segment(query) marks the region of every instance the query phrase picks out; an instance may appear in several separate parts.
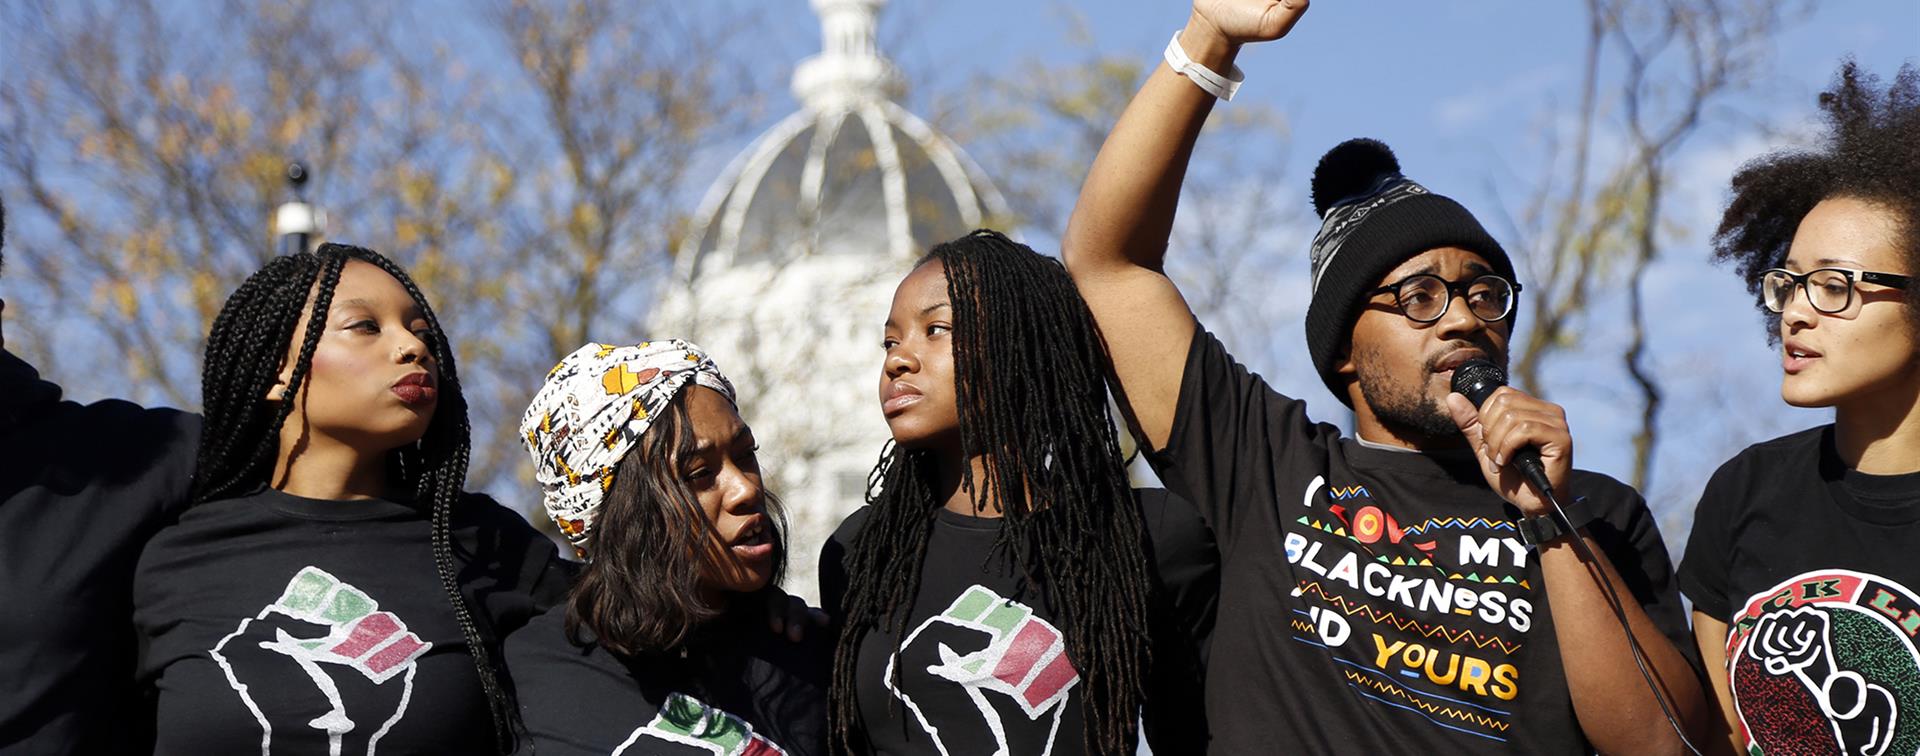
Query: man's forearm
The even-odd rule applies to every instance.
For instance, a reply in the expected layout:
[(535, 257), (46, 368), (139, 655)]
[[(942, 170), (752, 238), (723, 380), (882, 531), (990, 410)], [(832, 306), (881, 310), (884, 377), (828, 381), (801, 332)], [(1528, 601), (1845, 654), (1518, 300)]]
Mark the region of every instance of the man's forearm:
[[(1072, 215), (1062, 244), (1067, 265), (1078, 274), (1113, 265), (1130, 265), (1160, 270), (1171, 231), (1179, 193), (1195, 143), (1216, 100), (1213, 96), (1161, 63), (1155, 66), (1146, 83), (1125, 110), (1097, 156)], [(1227, 71), (1240, 48), (1195, 15), (1180, 34), (1181, 46), (1195, 63), (1216, 71)]]
[(1611, 582), (1647, 661), (1649, 670), (1691, 740), (1698, 742), (1705, 731), (1708, 710), (1696, 674), (1677, 648), (1650, 620), (1593, 539), (1585, 540), (1600, 564), (1587, 563), (1568, 536), (1542, 545), (1538, 554), (1567, 683), (1578, 720), (1587, 738), (1601, 753), (1684, 753), (1640, 672), (1618, 622), (1602, 592), (1601, 579)]

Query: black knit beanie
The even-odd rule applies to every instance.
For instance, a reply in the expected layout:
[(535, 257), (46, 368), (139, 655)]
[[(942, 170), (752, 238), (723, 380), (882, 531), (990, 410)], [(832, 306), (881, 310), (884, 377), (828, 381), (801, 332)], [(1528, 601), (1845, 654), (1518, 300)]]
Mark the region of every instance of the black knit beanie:
[(1387, 145), (1372, 139), (1351, 139), (1333, 148), (1321, 158), (1312, 177), (1311, 200), (1323, 222), (1310, 251), (1312, 289), (1305, 325), (1307, 347), (1314, 366), (1333, 395), (1351, 407), (1335, 364), (1369, 291), (1388, 272), (1410, 258), (1435, 248), (1458, 247), (1484, 256), (1498, 274), (1514, 281), (1513, 267), (1505, 251), (1463, 206), (1402, 176), (1397, 160)]

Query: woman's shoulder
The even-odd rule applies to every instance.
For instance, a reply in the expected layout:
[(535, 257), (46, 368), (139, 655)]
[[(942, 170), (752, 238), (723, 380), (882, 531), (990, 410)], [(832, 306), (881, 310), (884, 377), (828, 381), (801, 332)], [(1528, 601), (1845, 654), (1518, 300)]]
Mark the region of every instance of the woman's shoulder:
[(1749, 445), (1725, 461), (1713, 472), (1700, 496), (1699, 510), (1731, 514), (1777, 500), (1783, 492), (1799, 490), (1819, 480), (1824, 452), (1832, 426), (1824, 425), (1795, 432)]
[(864, 505), (845, 516), (830, 537), (831, 542), (843, 545), (849, 544), (859, 534), (870, 514), (872, 507), (868, 505)]
[(1821, 460), (1823, 447), (1828, 441), (1832, 426), (1828, 424), (1798, 431), (1749, 445), (1720, 465), (1714, 475), (1715, 479), (1736, 477), (1749, 478), (1756, 476), (1790, 474), (1815, 469)]
[(1817, 457), (1833, 426), (1828, 424), (1801, 430), (1750, 445), (1734, 458), (1762, 461), (1786, 461), (1803, 457)]
[(596, 700), (600, 706), (612, 706), (618, 701), (634, 704), (633, 698), (641, 693), (628, 668), (618, 657), (587, 638), (577, 644), (567, 631), (565, 606), (560, 606), (543, 613), (506, 638), (504, 645), (505, 663), (524, 709), (548, 709), (560, 701), (584, 697)]
[(454, 511), (453, 522), (456, 529), (475, 528), (517, 541), (548, 540), (530, 521), (527, 516), (500, 503), (490, 495), (480, 492), (462, 492)]
[(501, 505), (485, 494), (464, 492), (454, 515), (453, 537), (460, 547), (456, 555), (470, 565), (481, 565), (486, 578), (475, 577), (480, 583), (491, 582), (490, 590), (528, 596), (532, 602), (523, 607), (518, 603), (497, 608), (509, 624), (501, 630), (511, 631), (520, 625), (509, 617), (525, 610), (544, 611), (562, 604), (579, 566), (561, 557), (556, 541), (537, 529), (522, 515)]
[(566, 608), (561, 605), (532, 618), (523, 628), (507, 637), (503, 643), (509, 669), (515, 669), (574, 659), (587, 659), (600, 652), (593, 644), (579, 645), (572, 642), (566, 631)]

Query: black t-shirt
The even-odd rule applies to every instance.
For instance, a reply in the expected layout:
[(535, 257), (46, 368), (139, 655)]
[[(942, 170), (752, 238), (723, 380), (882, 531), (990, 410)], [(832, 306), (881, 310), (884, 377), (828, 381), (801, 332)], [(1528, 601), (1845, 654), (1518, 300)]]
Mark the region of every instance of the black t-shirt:
[(1698, 611), (1728, 624), (1727, 673), (1746, 737), (1767, 753), (1920, 753), (1920, 609), (1920, 562), (1920, 473), (1876, 477), (1847, 469), (1834, 450), (1831, 425), (1797, 433), (1746, 448), (1717, 471), (1702, 495), (1679, 575), (1681, 586)]
[(740, 754), (744, 756), (809, 756), (827, 753), (827, 688), (834, 643), (829, 633), (813, 631), (797, 644), (769, 631), (763, 617), (745, 612), (716, 619), (685, 643), (685, 652), (660, 652), (625, 659), (590, 642), (584, 647), (575, 646), (566, 638), (564, 605), (540, 617), (507, 642), (507, 656), (529, 742), (523, 741), (523, 752), (551, 756)]
[[(134, 621), (146, 642), (140, 677), (155, 695), (156, 753), (366, 754), (491, 753), (493, 726), (470, 651), (435, 568), (429, 506), (381, 500), (316, 501), (269, 489), (248, 496), (196, 505), (151, 540), (140, 557), (134, 584)], [(514, 514), (481, 495), (467, 495), (455, 509), (452, 537), (460, 584), (484, 635), (502, 638), (564, 595), (569, 574), (551, 542)]]
[[(1423, 753), (1500, 750), (1529, 753), (1588, 753), (1570, 700), (1539, 565), (1513, 530), (1518, 511), (1489, 489), (1470, 456), (1369, 448), (1307, 418), (1304, 403), (1283, 396), (1233, 360), (1215, 336), (1196, 329), (1167, 448), (1149, 456), (1169, 490), (1194, 502), (1215, 532), (1221, 553), (1221, 599), (1210, 658), (1206, 700), (1216, 753)], [(1587, 529), (1629, 586), (1634, 599), (1683, 652), (1692, 647), (1667, 556), (1650, 511), (1631, 488), (1602, 475), (1577, 470), (1568, 485), (1599, 517)]]
[(147, 409), (119, 400), (85, 405), (61, 400), (61, 390), (12, 354), (0, 349), (0, 608), (0, 754), (116, 754), (146, 748), (132, 686), (136, 651), (130, 597), (133, 567), (140, 548), (169, 514), (186, 503), (199, 430), (199, 417), (169, 409)]
[[(906, 620), (906, 643), (884, 629), (867, 631), (858, 643), (855, 687), (862, 728), (873, 751), (880, 754), (1080, 754), (1085, 752), (1078, 672), (1066, 655), (1065, 640), (1044, 587), (1029, 585), (1005, 550), (995, 548), (1002, 520), (964, 515), (935, 509), (916, 598)], [(1148, 743), (1159, 753), (1190, 753), (1207, 740), (1207, 727), (1201, 702), (1206, 654), (1218, 595), (1218, 555), (1211, 536), (1193, 507), (1157, 488), (1138, 492), (1155, 581), (1150, 629), (1154, 664), (1144, 702)], [(848, 516), (823, 548), (820, 573), (823, 606), (837, 619), (846, 587), (846, 559), (869, 511), (864, 508)], [(897, 688), (892, 684), (895, 649), (899, 666)]]

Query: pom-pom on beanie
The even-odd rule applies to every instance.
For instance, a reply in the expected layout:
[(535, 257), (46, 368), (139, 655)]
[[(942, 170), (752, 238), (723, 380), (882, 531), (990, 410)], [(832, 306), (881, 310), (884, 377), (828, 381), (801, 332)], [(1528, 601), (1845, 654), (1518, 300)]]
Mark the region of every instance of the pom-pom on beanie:
[(1436, 248), (1457, 247), (1482, 255), (1499, 275), (1515, 281), (1513, 266), (1503, 248), (1462, 205), (1405, 177), (1393, 152), (1379, 140), (1351, 139), (1328, 151), (1320, 160), (1312, 177), (1311, 200), (1323, 223), (1310, 248), (1311, 295), (1304, 327), (1310, 358), (1329, 390), (1343, 402), (1351, 404), (1334, 364), (1348, 342), (1365, 295), (1388, 272), (1410, 258)]

